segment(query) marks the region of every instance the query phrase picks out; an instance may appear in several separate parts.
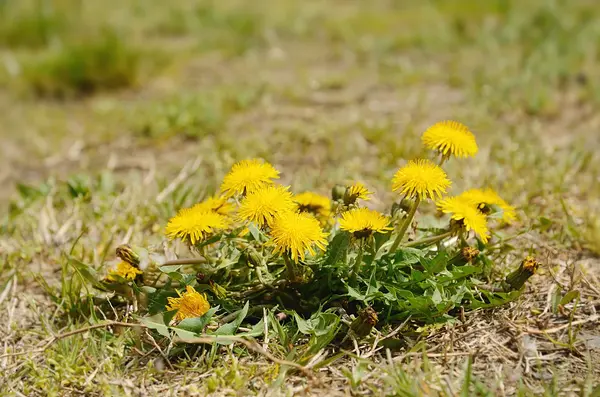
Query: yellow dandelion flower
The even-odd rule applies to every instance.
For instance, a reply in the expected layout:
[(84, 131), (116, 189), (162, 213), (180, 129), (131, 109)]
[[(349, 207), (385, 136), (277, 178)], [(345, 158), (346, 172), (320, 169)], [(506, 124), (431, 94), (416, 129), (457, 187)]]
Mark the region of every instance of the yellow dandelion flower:
[(365, 238), (371, 236), (374, 232), (383, 233), (393, 229), (387, 226), (390, 224), (390, 219), (379, 212), (366, 208), (356, 208), (342, 213), (340, 221), (340, 228), (353, 234), (357, 238)]
[(430, 127), (423, 133), (422, 140), (425, 146), (430, 149), (437, 151), (448, 157), (451, 155), (458, 157), (473, 157), (478, 151), (478, 147), (474, 136), (467, 126), (457, 121), (443, 121), (437, 123)]
[(143, 273), (139, 268), (133, 266), (125, 261), (122, 261), (117, 264), (116, 268), (109, 270), (109, 273), (107, 277), (108, 281), (116, 281), (118, 280), (116, 276), (120, 277), (127, 280), (135, 280), (136, 276)]
[(292, 194), (287, 190), (290, 188), (277, 185), (264, 187), (249, 194), (242, 200), (238, 213), (239, 218), (244, 221), (251, 221), (262, 227), (271, 225), (276, 215), (282, 213), (296, 210), (296, 205), (292, 198)]
[(483, 212), (485, 213), (490, 210), (487, 206), (495, 205), (502, 210), (502, 220), (507, 223), (512, 223), (516, 218), (516, 211), (514, 207), (510, 205), (504, 200), (492, 189), (488, 188), (483, 190), (479, 189), (471, 189), (462, 193), (458, 196), (467, 201), (471, 202)]
[(444, 193), (451, 183), (443, 169), (429, 160), (421, 159), (408, 161), (409, 163), (397, 171), (393, 178), (393, 190), (405, 195), (410, 198), (415, 197), (422, 199), (428, 197), (434, 199), (436, 196), (440, 197)]
[(225, 177), (221, 186), (221, 190), (225, 197), (231, 197), (235, 195), (242, 195), (250, 193), (273, 183), (273, 179), (279, 179), (279, 171), (274, 168), (271, 164), (255, 159), (244, 160), (234, 164), (231, 170)]
[(182, 294), (178, 292), (179, 298), (168, 297), (168, 301), (167, 310), (169, 311), (178, 310), (174, 318), (178, 321), (188, 318), (194, 318), (203, 316), (210, 309), (210, 305), (206, 299), (206, 295), (198, 292), (191, 286), (187, 286), (186, 291)]
[(208, 198), (192, 207), (194, 210), (201, 211), (210, 211), (226, 216), (231, 214), (234, 210), (234, 206), (232, 203), (228, 202), (226, 197), (213, 196)]
[(274, 221), (270, 232), (271, 238), (270, 244), (275, 246), (274, 253), (285, 253), (289, 254), (291, 259), (296, 263), (299, 259), (304, 260), (306, 251), (315, 256), (315, 247), (324, 250), (327, 244), (326, 236), (317, 220), (312, 216), (306, 213), (286, 212), (277, 216)]
[(314, 215), (320, 219), (325, 219), (329, 217), (331, 213), (331, 202), (329, 198), (325, 196), (316, 193), (310, 192), (305, 192), (293, 196), (293, 201), (297, 204), (299, 212), (306, 212)]
[(181, 209), (178, 214), (170, 219), (166, 227), (165, 232), (168, 237), (172, 239), (179, 238), (192, 244), (203, 241), (220, 230), (225, 229), (230, 225), (230, 219), (218, 213), (201, 208), (195, 207), (191, 208)]
[(370, 197), (373, 193), (366, 188), (361, 182), (357, 182), (352, 185), (347, 187), (343, 198), (344, 204), (349, 205), (353, 204), (359, 199), (366, 200), (370, 200)]
[(464, 225), (467, 231), (472, 230), (479, 236), (484, 243), (488, 242), (489, 235), (488, 237), (489, 231), (488, 230), (486, 216), (479, 211), (473, 204), (459, 197), (449, 197), (438, 201), (437, 206), (442, 212), (451, 214), (451, 218), (457, 221), (461, 221)]

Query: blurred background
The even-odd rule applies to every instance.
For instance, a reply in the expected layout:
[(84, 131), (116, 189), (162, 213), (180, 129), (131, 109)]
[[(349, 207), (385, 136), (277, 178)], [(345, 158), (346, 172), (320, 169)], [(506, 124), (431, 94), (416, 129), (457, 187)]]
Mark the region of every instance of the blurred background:
[(326, 192), (333, 183), (359, 178), (378, 190), (380, 201), (388, 200), (389, 177), (405, 160), (424, 153), (418, 137), (427, 126), (442, 119), (456, 119), (472, 127), (482, 148), (477, 158), (448, 164), (456, 194), (466, 186), (493, 186), (532, 216), (551, 212), (560, 199), (585, 212), (597, 209), (587, 198), (598, 193), (598, 132), (600, 24), (600, 6), (597, 1), (518, 0), (430, 0), (316, 1), (278, 0), (160, 1), (0, 0), (0, 202), (53, 179), (82, 175), (85, 179), (109, 171), (124, 183), (137, 178), (169, 181), (188, 163), (199, 159), (197, 177), (210, 191), (233, 161), (249, 157), (263, 157), (284, 170), (284, 183), (293, 183), (297, 190), (316, 187)]

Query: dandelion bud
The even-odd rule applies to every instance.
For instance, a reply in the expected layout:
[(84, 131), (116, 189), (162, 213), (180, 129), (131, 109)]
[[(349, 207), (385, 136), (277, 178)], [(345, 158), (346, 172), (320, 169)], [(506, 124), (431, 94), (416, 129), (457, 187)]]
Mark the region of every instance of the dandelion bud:
[(453, 266), (462, 266), (467, 264), (471, 262), (476, 258), (480, 251), (472, 247), (468, 246), (461, 249), (459, 253), (458, 253), (448, 261), (448, 267)]
[(521, 263), (518, 269), (517, 269), (508, 275), (505, 280), (505, 284), (504, 288), (509, 291), (513, 290), (517, 290), (521, 289), (529, 278), (534, 275), (541, 263), (531, 256), (527, 256)]
[(126, 244), (122, 244), (116, 248), (116, 255), (121, 259), (129, 264), (139, 268), (140, 258), (138, 254), (132, 249), (132, 247)]
[(261, 255), (255, 250), (254, 249), (250, 249), (246, 254), (247, 262), (250, 265), (255, 266), (259, 266), (263, 263), (263, 259)]
[(219, 299), (225, 299), (227, 296), (227, 290), (212, 280), (209, 281), (209, 286), (212, 293)]
[(346, 187), (342, 185), (335, 185), (332, 189), (331, 196), (332, 194), (332, 200), (335, 201), (339, 201), (343, 200), (345, 192), (346, 192)]
[(353, 332), (358, 338), (363, 338), (369, 335), (373, 327), (377, 324), (378, 320), (377, 312), (369, 306), (359, 311), (358, 316), (351, 322), (350, 328)]

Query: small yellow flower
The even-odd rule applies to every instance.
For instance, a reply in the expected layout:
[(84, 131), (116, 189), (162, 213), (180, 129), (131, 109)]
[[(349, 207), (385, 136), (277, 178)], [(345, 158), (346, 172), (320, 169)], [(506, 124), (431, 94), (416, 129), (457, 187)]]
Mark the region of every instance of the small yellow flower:
[(350, 232), (357, 238), (365, 238), (371, 236), (374, 232), (383, 233), (393, 229), (387, 226), (390, 224), (390, 219), (379, 212), (366, 208), (356, 208), (342, 213), (340, 221), (340, 229)]
[(422, 140), (425, 146), (430, 149), (440, 152), (444, 156), (448, 157), (451, 155), (458, 157), (473, 157), (478, 151), (478, 147), (474, 136), (467, 126), (457, 121), (443, 121), (437, 123), (430, 127), (423, 133)]
[(274, 253), (285, 253), (289, 254), (291, 259), (296, 263), (299, 259), (304, 260), (306, 251), (308, 251), (311, 255), (315, 255), (314, 247), (324, 250), (327, 244), (326, 236), (317, 220), (312, 216), (306, 213), (286, 212), (277, 216), (274, 221), (270, 232), (271, 238), (270, 244), (275, 246)]
[(230, 215), (234, 211), (234, 207), (232, 203), (228, 202), (226, 197), (213, 196), (208, 198), (201, 202), (196, 204), (192, 207), (194, 210), (201, 211), (211, 211), (217, 213), (221, 215), (226, 216)]
[(437, 206), (442, 212), (450, 214), (452, 219), (462, 222), (467, 231), (472, 230), (479, 236), (484, 243), (487, 243), (489, 231), (488, 230), (486, 216), (479, 211), (475, 205), (459, 197), (449, 197), (438, 201)]
[(346, 191), (343, 198), (344, 204), (349, 205), (353, 204), (359, 199), (366, 200), (370, 200), (370, 197), (373, 193), (366, 188), (362, 183), (357, 182), (352, 185), (347, 187)]
[(443, 169), (429, 160), (421, 159), (408, 161), (409, 163), (397, 171), (393, 178), (393, 190), (405, 195), (409, 198), (418, 197), (421, 199), (428, 197), (434, 199), (436, 196), (440, 197), (445, 192), (451, 183)]
[(172, 239), (179, 238), (194, 245), (198, 242), (202, 242), (215, 233), (230, 226), (230, 220), (226, 217), (218, 213), (198, 207), (180, 209), (177, 215), (170, 219), (166, 227), (165, 232), (168, 237)]
[(273, 183), (273, 179), (279, 179), (279, 172), (271, 164), (255, 159), (244, 160), (234, 164), (231, 170), (225, 177), (221, 186), (221, 190), (225, 197), (231, 197), (235, 195), (242, 195), (251, 193), (261, 188), (269, 185)]
[(187, 318), (194, 318), (203, 316), (210, 309), (210, 305), (207, 300), (205, 295), (198, 292), (191, 286), (186, 286), (186, 293), (180, 294), (178, 291), (179, 298), (168, 297), (168, 301), (167, 310), (170, 311), (177, 310), (175, 317), (178, 322)]
[(312, 214), (320, 220), (324, 221), (331, 215), (331, 202), (328, 197), (312, 192), (305, 192), (293, 196), (293, 201), (297, 204), (299, 212), (306, 212)]
[(248, 194), (242, 201), (239, 208), (238, 215), (241, 220), (253, 222), (262, 227), (267, 226), (271, 226), (276, 215), (286, 212), (296, 210), (296, 205), (292, 198), (292, 194), (287, 190), (290, 188), (277, 185), (267, 186)]
[(116, 276), (120, 277), (127, 280), (135, 280), (136, 276), (143, 273), (141, 270), (124, 261), (120, 261), (117, 265), (115, 269), (110, 269), (107, 278), (110, 281), (116, 281), (118, 280)]
[(502, 211), (502, 220), (506, 223), (512, 223), (516, 218), (516, 211), (514, 207), (510, 205), (504, 200), (492, 189), (487, 188), (483, 190), (477, 189), (471, 189), (462, 193), (458, 196), (467, 201), (471, 202), (483, 212), (485, 213), (490, 210), (486, 206), (494, 205), (499, 207)]

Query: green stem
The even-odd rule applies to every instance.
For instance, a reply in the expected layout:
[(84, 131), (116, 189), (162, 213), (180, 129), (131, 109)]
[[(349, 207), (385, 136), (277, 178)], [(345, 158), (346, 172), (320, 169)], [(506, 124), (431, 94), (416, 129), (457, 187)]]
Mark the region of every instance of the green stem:
[(404, 236), (414, 217), (416, 213), (418, 207), (420, 203), (420, 198), (421, 197), (417, 196), (405, 220), (399, 230), (396, 238), (390, 249), (390, 252), (395, 252)]
[(289, 281), (294, 282), (296, 279), (296, 273), (294, 268), (294, 264), (291, 261), (287, 254), (283, 254), (283, 256), (286, 267), (288, 274)]
[(423, 239), (414, 241), (404, 244), (404, 247), (411, 247), (423, 245), (430, 245), (449, 237), (454, 233), (450, 231), (449, 231), (442, 234), (428, 237)]
[(356, 283), (357, 279), (358, 272), (360, 271), (360, 267), (362, 263), (362, 261), (364, 250), (364, 242), (361, 240), (359, 243), (359, 247), (358, 251), (353, 267), (351, 277), (351, 281), (354, 285)]

